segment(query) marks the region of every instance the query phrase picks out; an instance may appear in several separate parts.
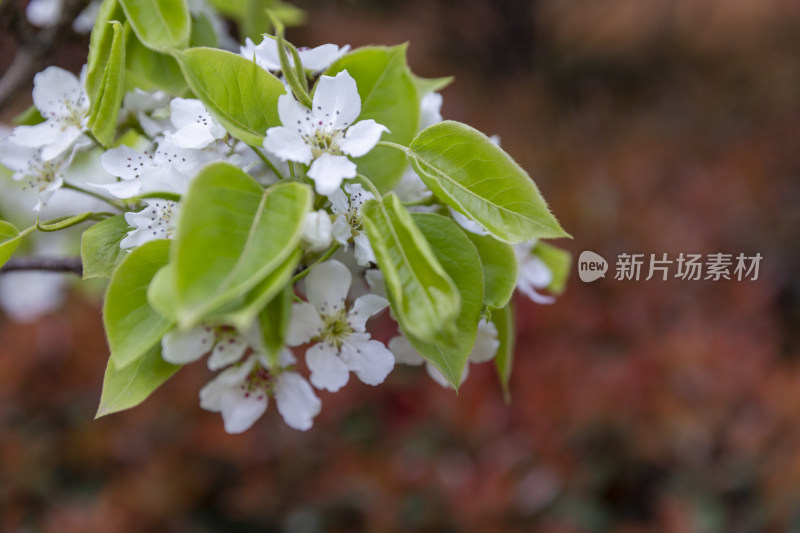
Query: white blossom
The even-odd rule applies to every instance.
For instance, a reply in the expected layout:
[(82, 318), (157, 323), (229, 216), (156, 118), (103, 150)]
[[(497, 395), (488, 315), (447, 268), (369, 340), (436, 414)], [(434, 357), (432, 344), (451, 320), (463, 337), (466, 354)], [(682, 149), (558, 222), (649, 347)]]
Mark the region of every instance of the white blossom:
[(120, 247), (124, 249), (136, 247), (153, 240), (172, 238), (177, 224), (177, 216), (180, 210), (180, 204), (174, 201), (159, 199), (144, 199), (145, 208), (137, 212), (127, 212), (123, 215), (126, 221), (133, 229), (129, 231), (126, 237), (120, 241)]
[[(427, 371), (431, 378), (443, 387), (450, 388), (450, 384), (441, 372), (433, 365), (425, 360), (410, 343), (405, 336), (400, 335), (390, 339), (389, 348), (398, 364), (419, 365), (425, 363)], [(468, 357), (468, 363), (476, 364), (483, 363), (491, 360), (495, 357), (499, 344), (496, 326), (485, 319), (481, 319), (478, 325), (477, 333), (474, 345)], [(461, 377), (461, 384), (465, 381), (469, 372), (469, 364), (466, 364)]]
[(174, 129), (169, 117), (169, 106), (171, 97), (166, 93), (160, 90), (150, 92), (137, 88), (125, 94), (120, 112), (122, 122), (127, 115), (133, 115), (146, 135), (152, 139)]
[(41, 149), (16, 145), (9, 137), (0, 141), (0, 163), (13, 171), (12, 178), (16, 181), (24, 181), (26, 189), (35, 190), (38, 194), (38, 200), (33, 210), (39, 212), (57, 189), (62, 187), (64, 180), (64, 175), (72, 159), (72, 153), (61, 155), (49, 160), (44, 160), (41, 155)]
[(88, 120), (89, 102), (81, 81), (71, 73), (58, 67), (52, 66), (37, 74), (34, 78), (33, 101), (45, 121), (33, 126), (17, 126), (9, 138), (14, 143), (21, 146), (42, 149), (41, 158), (46, 161), (53, 159), (67, 152), (82, 136), (82, 131)]
[[(240, 46), (240, 55), (249, 60), (253, 60), (266, 71), (276, 72), (281, 70), (277, 41), (273, 37), (266, 36), (259, 45), (255, 45), (251, 39), (247, 38), (244, 46)], [(333, 44), (325, 44), (314, 48), (298, 48), (298, 54), (304, 69), (316, 72), (323, 71), (335, 61), (349, 51), (349, 44), (341, 48)], [(290, 65), (294, 66), (293, 54), (287, 52)]]
[(514, 245), (514, 250), (518, 265), (518, 275), (516, 284), (516, 288), (533, 301), (540, 304), (551, 304), (555, 302), (555, 297), (541, 294), (537, 291), (542, 289), (546, 289), (552, 282), (553, 276), (552, 272), (542, 259), (532, 253), (538, 240), (534, 239), (526, 242)]
[(335, 260), (329, 260), (313, 268), (306, 280), (308, 302), (293, 304), (290, 326), (287, 335), (287, 345), (296, 346), (312, 341), (316, 343), (306, 351), (306, 362), (311, 372), (311, 383), (318, 388), (336, 392), (348, 382), (350, 370), (354, 372), (362, 382), (371, 385), (382, 383), (394, 366), (394, 357), (381, 342), (371, 339), (365, 328), (367, 319), (385, 308), (389, 304), (386, 299), (371, 293), (357, 298), (350, 309), (344, 304), (352, 279), (350, 271), (341, 263)]
[(210, 411), (221, 413), (226, 433), (240, 433), (249, 429), (267, 409), (269, 396), (274, 395), (278, 410), (286, 423), (292, 428), (303, 431), (311, 427), (315, 416), (320, 412), (321, 403), (306, 380), (296, 372), (286, 369), (295, 362), (290, 352), (283, 349), (278, 368), (271, 370), (263, 355), (251, 355), (242, 364), (231, 366), (222, 372), (200, 391), (200, 401), (201, 407)]
[(63, 7), (63, 0), (31, 0), (26, 7), (26, 17), (30, 23), (41, 28), (47, 28), (55, 26), (60, 20)]
[(375, 257), (367, 236), (362, 230), (361, 208), (366, 201), (376, 198), (371, 192), (365, 191), (360, 184), (346, 184), (345, 189), (349, 197), (340, 189), (335, 190), (330, 196), (332, 210), (336, 217), (333, 223), (332, 233), (334, 238), (347, 249), (349, 241), (352, 237), (354, 243), (356, 260), (360, 266), (366, 266), (377, 261)]
[(302, 241), (308, 251), (315, 252), (319, 252), (325, 250), (331, 245), (332, 239), (332, 223), (329, 215), (324, 209), (307, 213), (304, 219), (302, 229)]
[(307, 175), (314, 180), (316, 189), (319, 194), (329, 195), (339, 188), (343, 179), (356, 177), (356, 165), (346, 156), (359, 157), (365, 155), (377, 144), (383, 132), (388, 132), (387, 128), (371, 119), (355, 122), (361, 111), (361, 102), (355, 81), (346, 70), (333, 77), (322, 75), (315, 91), (312, 109), (308, 109), (296, 100), (290, 91), (278, 98), (278, 112), (283, 126), (270, 128), (266, 134), (263, 147), (281, 159), (310, 165)]
[(226, 131), (210, 114), (202, 103), (196, 99), (174, 98), (170, 103), (170, 120), (176, 130), (165, 134), (166, 140), (180, 148), (201, 149), (216, 141), (225, 137)]

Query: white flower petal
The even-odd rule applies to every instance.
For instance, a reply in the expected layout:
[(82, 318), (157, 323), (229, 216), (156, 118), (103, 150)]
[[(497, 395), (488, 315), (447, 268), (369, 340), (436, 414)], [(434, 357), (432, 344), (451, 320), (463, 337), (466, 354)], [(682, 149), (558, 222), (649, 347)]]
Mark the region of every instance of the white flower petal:
[(332, 235), (335, 240), (346, 247), (352, 235), (351, 228), (345, 217), (340, 215), (335, 220), (332, 227)]
[(68, 126), (62, 130), (58, 136), (54, 139), (52, 143), (43, 146), (42, 151), (42, 160), (49, 161), (65, 153), (81, 135), (81, 130), (75, 126)]
[(142, 173), (146, 165), (149, 165), (148, 158), (135, 150), (125, 145), (105, 151), (100, 157), (100, 162), (103, 169), (111, 175), (127, 180), (132, 180)]
[(162, 347), (162, 356), (164, 360), (170, 363), (180, 365), (186, 364), (198, 360), (212, 349), (214, 338), (213, 332), (210, 328), (199, 326), (185, 332), (175, 329), (165, 334), (161, 341)]
[(296, 100), (287, 88), (287, 93), (282, 95), (278, 99), (278, 109), (279, 117), (283, 126), (302, 135), (308, 136), (313, 134), (316, 128), (313, 123), (313, 117), (310, 110)]
[(519, 264), (519, 278), (532, 287), (543, 289), (551, 284), (553, 277), (552, 273), (545, 263), (538, 257), (530, 255), (522, 260)]
[(366, 233), (360, 231), (354, 238), (354, 243), (355, 247), (354, 252), (357, 263), (362, 266), (368, 266), (372, 263), (376, 263), (376, 258)]
[(326, 195), (330, 194), (339, 188), (344, 179), (356, 177), (357, 169), (356, 165), (345, 156), (336, 156), (325, 152), (312, 163), (307, 175), (314, 180), (317, 193), (322, 195)]
[(8, 138), (9, 141), (17, 145), (21, 146), (39, 148), (47, 145), (55, 141), (60, 136), (60, 129), (54, 126), (54, 124), (49, 122), (44, 122), (33, 126), (20, 126), (16, 127)]
[(63, 0), (31, 0), (27, 6), (26, 11), (26, 16), (29, 22), (41, 28), (47, 28), (55, 26), (58, 22), (61, 15), (63, 4)]
[(356, 299), (348, 313), (348, 322), (356, 332), (365, 332), (365, 325), (367, 320), (387, 307), (390, 303), (384, 298), (374, 294), (366, 294)]
[(284, 372), (278, 376), (275, 383), (274, 394), (278, 410), (284, 420), (290, 427), (302, 431), (308, 430), (313, 425), (313, 418), (321, 411), (321, 402), (307, 381), (296, 372)]
[(39, 151), (35, 148), (25, 146), (21, 146), (11, 141), (10, 136), (0, 141), (0, 163), (9, 169), (16, 172), (27, 171), (31, 168), (33, 162), (37, 158)]
[(555, 297), (541, 294), (537, 292), (533, 286), (524, 280), (518, 280), (516, 288), (534, 302), (539, 304), (546, 305), (553, 304), (555, 301)]
[(266, 393), (262, 391), (255, 391), (250, 393), (240, 389), (228, 389), (222, 392), (220, 400), (220, 409), (223, 419), (225, 431), (230, 434), (236, 434), (244, 432), (252, 426), (263, 414), (267, 410), (268, 401)]
[(476, 339), (468, 359), (471, 363), (482, 363), (493, 359), (499, 346), (498, 333), (495, 324), (482, 318), (478, 324)]
[(322, 327), (322, 321), (316, 308), (309, 303), (301, 302), (303, 303), (294, 303), (292, 307), (290, 323), (286, 337), (286, 343), (290, 346), (297, 346), (307, 343), (311, 338), (319, 333)]
[(394, 367), (395, 359), (393, 355), (381, 342), (370, 339), (368, 334), (356, 333), (349, 336), (341, 346), (341, 358), (350, 370), (354, 371), (362, 382), (369, 385), (377, 385), (383, 382)]
[(93, 187), (104, 191), (117, 198), (124, 199), (131, 198), (139, 194), (142, 185), (140, 180), (125, 180), (114, 183), (104, 184), (93, 183), (89, 184)]
[(365, 271), (364, 277), (371, 292), (374, 294), (385, 297), (386, 295), (385, 281), (382, 272), (377, 268), (372, 268)]
[[(265, 36), (260, 44), (255, 49), (255, 56), (257, 64), (266, 70), (271, 71), (277, 71), (281, 69), (277, 43), (275, 39)], [(291, 56), (289, 59), (291, 64), (292, 59)], [(252, 57), (248, 57), (248, 59), (252, 59)]]
[(302, 235), (302, 241), (306, 244), (306, 248), (312, 252), (318, 252), (324, 250), (330, 246), (332, 239), (332, 224), (329, 214), (323, 210), (311, 212), (306, 215), (303, 222)]
[(312, 158), (311, 148), (306, 143), (297, 131), (282, 126), (270, 128), (267, 132), (263, 144), (264, 148), (282, 160), (289, 160), (308, 164)]
[(206, 125), (194, 123), (186, 126), (174, 132), (167, 132), (165, 138), (176, 145), (183, 148), (198, 149), (202, 149), (215, 140), (209, 129)]
[(347, 267), (339, 261), (329, 260), (314, 267), (306, 279), (306, 290), (309, 302), (324, 316), (334, 314), (343, 308), (352, 280), (352, 275)]
[(356, 83), (346, 70), (338, 73), (335, 77), (321, 76), (313, 97), (313, 112), (317, 120), (323, 120), (327, 123), (331, 123), (334, 130), (342, 130), (353, 124), (361, 111), (361, 101)]
[(210, 370), (217, 370), (239, 361), (244, 354), (248, 347), (247, 342), (235, 332), (226, 332), (221, 334), (207, 363)]
[(335, 392), (342, 388), (349, 381), (349, 371), (347, 366), (339, 357), (335, 348), (328, 344), (318, 343), (306, 350), (306, 362), (308, 367), (311, 372), (310, 379), (312, 384), (317, 388)]
[(456, 223), (464, 229), (472, 233), (479, 235), (487, 235), (490, 233), (482, 227), (479, 223), (471, 219), (450, 207), (448, 207), (449, 211)]
[(420, 103), (420, 130), (423, 130), (430, 126), (442, 121), (441, 109), (442, 103), (442, 98), (441, 94), (434, 92), (429, 92), (424, 95)]
[(350, 211), (354, 210), (360, 214), (361, 208), (366, 201), (375, 198), (374, 194), (365, 190), (361, 184), (355, 183), (347, 183), (344, 188), (346, 192), (350, 195), (349, 197)]
[(77, 77), (69, 71), (55, 66), (51, 66), (34, 76), (33, 102), (46, 120), (54, 116), (61, 116), (65, 110), (64, 102), (79, 103), (83, 94), (83, 90)]
[(348, 214), (350, 209), (350, 202), (344, 191), (340, 187), (327, 196), (331, 203), (331, 208), (334, 214), (343, 215)]
[(179, 130), (188, 126), (198, 124), (198, 119), (202, 124), (202, 120), (209, 121), (210, 115), (202, 103), (196, 99), (175, 98), (170, 101), (170, 120), (175, 127)]
[(393, 338), (389, 341), (388, 347), (395, 359), (397, 363), (417, 366), (423, 364), (426, 360), (413, 347), (405, 336), (400, 335)]
[(339, 146), (342, 151), (350, 156), (357, 157), (363, 156), (373, 149), (384, 132), (389, 132), (388, 128), (378, 123), (371, 119), (360, 121), (348, 128), (343, 139), (339, 142)]
[(325, 44), (311, 49), (302, 49), (298, 51), (303, 68), (314, 71), (320, 71), (324, 70), (340, 57), (346, 53), (350, 48), (348, 44), (341, 48), (333, 44)]

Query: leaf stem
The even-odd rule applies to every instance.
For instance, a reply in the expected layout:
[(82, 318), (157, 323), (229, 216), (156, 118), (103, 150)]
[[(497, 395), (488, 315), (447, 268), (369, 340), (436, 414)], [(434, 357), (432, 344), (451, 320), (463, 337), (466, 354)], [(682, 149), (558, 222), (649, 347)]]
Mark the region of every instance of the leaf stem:
[(163, 191), (156, 191), (142, 194), (129, 199), (132, 202), (137, 202), (141, 200), (154, 198), (157, 199), (162, 199), (170, 201), (179, 202), (181, 199), (181, 195), (176, 193), (169, 192)]
[(366, 185), (368, 189), (372, 192), (376, 199), (381, 200), (382, 196), (378, 189), (375, 186), (367, 177), (361, 174), (357, 174), (356, 178)]
[(436, 199), (432, 194), (426, 197), (419, 200), (404, 202), (401, 203), (406, 207), (419, 206), (428, 206), (432, 205), (436, 203)]
[(106, 197), (102, 195), (67, 182), (62, 183), (64, 188), (72, 190), (88, 195), (105, 202), (112, 206), (121, 211), (126, 211), (125, 207), (122, 203), (112, 199)]
[(276, 175), (280, 180), (287, 179), (283, 175), (273, 163), (267, 157), (261, 150), (260, 148), (256, 147), (251, 147), (254, 151), (259, 157)]
[(76, 225), (88, 220), (100, 220), (114, 215), (110, 213), (104, 213), (86, 212), (81, 214), (58, 218), (42, 223), (37, 220), (36, 227), (39, 231), (46, 232), (53, 232), (62, 230)]
[(377, 145), (383, 146), (395, 149), (402, 152), (407, 154), (410, 151), (408, 147), (403, 146), (399, 144), (388, 141), (378, 141)]
[(322, 262), (330, 258), (341, 245), (337, 243), (329, 248), (327, 251), (318, 258), (310, 265), (300, 272), (293, 277), (291, 281), (293, 285), (294, 284), (308, 275), (313, 267)]

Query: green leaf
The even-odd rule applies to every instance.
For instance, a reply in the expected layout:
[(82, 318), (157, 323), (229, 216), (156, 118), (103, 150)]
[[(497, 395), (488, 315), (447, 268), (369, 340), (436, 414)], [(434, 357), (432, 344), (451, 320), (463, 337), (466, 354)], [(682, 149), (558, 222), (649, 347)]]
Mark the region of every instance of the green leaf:
[(491, 321), (497, 329), (499, 345), (495, 357), (495, 365), (504, 395), (507, 402), (510, 401), (509, 382), (513, 363), (516, 333), (513, 306), (513, 302), (509, 302), (504, 308), (492, 311)]
[(423, 78), (416, 75), (412, 75), (416, 87), (419, 95), (421, 97), (428, 93), (440, 91), (450, 85), (454, 80), (453, 76), (434, 78)]
[(270, 301), (288, 284), (301, 257), (301, 252), (298, 247), (286, 261), (268, 275), (253, 289), (247, 293), (241, 302), (235, 301), (234, 310), (221, 313), (215, 311), (208, 320), (234, 326), (240, 331), (246, 331), (266, 305)]
[(177, 322), (177, 312), (175, 307), (174, 284), (173, 286), (174, 274), (174, 263), (169, 263), (156, 272), (147, 290), (147, 298), (148, 302), (154, 310), (169, 321), (174, 323)]
[(83, 232), (81, 240), (81, 257), (83, 268), (83, 279), (111, 277), (117, 266), (129, 253), (120, 247), (120, 243), (127, 235), (130, 228), (123, 215), (117, 215), (100, 221)]
[(116, 132), (117, 120), (124, 93), (125, 57), (125, 41), (123, 27), (118, 21), (112, 21), (113, 35), (110, 52), (107, 59), (99, 92), (91, 103), (88, 125), (95, 137), (103, 146), (107, 147), (113, 142)]
[(181, 367), (165, 362), (161, 355), (161, 345), (154, 346), (132, 364), (120, 369), (115, 366), (113, 360), (109, 359), (105, 374), (99, 407), (95, 419), (136, 406), (142, 402)]
[(198, 98), (203, 101), (210, 113), (233, 135), (251, 146), (261, 146), (267, 129), (281, 124), (277, 111), (278, 97), (286, 92), (284, 85), (274, 76), (252, 61), (230, 52), (208, 48), (194, 48), (175, 55), (188, 84)]
[(452, 219), (434, 214), (414, 213), (412, 218), (430, 244), (439, 262), (454, 282), (460, 294), (461, 306), (456, 323), (458, 331), (454, 347), (421, 341), (410, 335), (406, 335), (410, 343), (420, 354), (437, 367), (455, 389), (459, 388), (464, 368), (474, 345), (484, 299), (483, 271), (478, 253), (464, 233)]
[(241, 39), (248, 37), (258, 43), (264, 33), (274, 34), (274, 28), (266, 13), (268, 9), (285, 27), (297, 26), (303, 24), (305, 20), (305, 12), (291, 4), (277, 0), (235, 0), (236, 7), (241, 12), (231, 16), (238, 19)]
[(497, 240), (491, 236), (476, 235), (470, 232), (465, 232), (469, 239), (477, 249), (483, 268), (485, 292), (484, 301), (485, 305), (491, 308), (503, 308), (511, 298), (516, 285), (517, 273), (517, 260), (512, 246)]
[(418, 175), (440, 200), (480, 224), (502, 242), (516, 243), (536, 238), (550, 238), (569, 237), (551, 213), (537, 188), (525, 171), (505, 152), (477, 130), (458, 122), (446, 121), (434, 125), (421, 132), (409, 146), (408, 158)]
[(185, 0), (119, 0), (130, 23), (139, 40), (147, 47), (160, 52), (167, 52), (173, 49), (183, 49), (188, 45), (191, 31), (191, 22), (189, 10)]
[(204, 168), (194, 180), (183, 200), (183, 206), (176, 230), (173, 252), (175, 264), (174, 281), (176, 305), (180, 325), (183, 329), (195, 325), (207, 315), (235, 300), (255, 287), (283, 264), (298, 246), (304, 217), (311, 207), (311, 193), (308, 187), (296, 182), (281, 182), (265, 190), (251, 177), (238, 168), (226, 163), (214, 163)]
[(113, 21), (124, 22), (125, 18), (122, 8), (117, 0), (103, 0), (101, 5), (91, 33), (87, 64), (86, 89), (89, 100), (92, 104), (97, 100), (102, 91), (102, 87), (105, 74), (106, 64), (111, 53), (115, 32), (114, 28), (109, 22)]
[(164, 334), (172, 327), (172, 323), (154, 310), (148, 302), (147, 296), (148, 286), (156, 272), (167, 263), (170, 244), (168, 240), (157, 240), (146, 243), (130, 252), (115, 270), (107, 291), (103, 309), (103, 319), (111, 352), (111, 361), (117, 370), (122, 370), (141, 357), (155, 345), (159, 343)]
[(0, 221), (0, 267), (6, 263), (11, 257), (18, 247), (25, 235), (31, 232), (36, 226), (32, 226), (21, 232), (13, 225), (4, 221)]
[(160, 89), (174, 96), (182, 96), (189, 90), (177, 61), (171, 56), (151, 50), (142, 44), (132, 32), (127, 32), (126, 61), (126, 90), (131, 91), (135, 88), (150, 91)]
[(382, 201), (370, 200), (362, 206), (362, 222), (385, 280), (387, 291), (399, 323), (405, 332), (425, 342), (455, 345), (456, 320), (460, 307), (460, 297), (457, 287), (437, 259), (430, 245), (396, 195), (390, 192)]
[[(394, 142), (406, 146), (410, 143), (419, 128), (419, 99), (413, 78), (406, 61), (406, 45), (391, 47), (368, 47), (360, 48), (342, 57), (329, 68), (327, 74), (333, 75), (345, 69), (354, 78), (357, 84), (362, 106), (358, 120), (372, 119), (388, 128), (391, 132), (382, 136), (382, 140)], [(402, 153), (387, 147), (378, 146), (364, 156), (355, 160), (360, 172), (367, 176), (382, 192), (391, 190), (400, 179), (408, 165)]]
[(288, 330), (291, 314), (291, 306), (294, 292), (292, 284), (287, 284), (267, 305), (258, 316), (265, 351), (273, 367), (278, 365), (280, 353), (285, 344), (285, 337)]
[(532, 252), (532, 253), (540, 258), (550, 270), (553, 276), (551, 283), (546, 287), (552, 294), (559, 295), (564, 291), (569, 274), (572, 258), (571, 253), (567, 251), (541, 241), (538, 241)]
[(17, 115), (11, 120), (14, 125), (24, 125), (31, 126), (39, 124), (45, 121), (45, 119), (34, 105), (31, 105), (25, 110)]
[(204, 46), (214, 48), (218, 47), (218, 37), (210, 20), (206, 13), (200, 12), (195, 14), (191, 14), (191, 18), (192, 22), (191, 27), (190, 45), (193, 47)]
[(245, 12), (245, 5), (248, 0), (209, 0), (208, 4), (222, 16), (228, 18), (233, 18), (235, 19), (243, 16)]

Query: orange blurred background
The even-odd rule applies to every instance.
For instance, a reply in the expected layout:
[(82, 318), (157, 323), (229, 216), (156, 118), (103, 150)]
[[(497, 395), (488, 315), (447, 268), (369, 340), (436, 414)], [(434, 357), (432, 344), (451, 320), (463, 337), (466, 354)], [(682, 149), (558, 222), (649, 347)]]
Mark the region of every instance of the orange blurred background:
[[(308, 25), (290, 30), (288, 38), (297, 45), (410, 43), (409, 63), (418, 74), (429, 77), (455, 75), (457, 81), (444, 91), (443, 115), (500, 136), (504, 147), (529, 171), (573, 240), (558, 243), (576, 254), (590, 249), (612, 261), (620, 253), (759, 253), (764, 257), (758, 281), (615, 281), (612, 275), (591, 284), (581, 283), (573, 269), (566, 294), (552, 307), (517, 299), (519, 335), (509, 405), (505, 404), (491, 364), (474, 367), (458, 395), (438, 387), (421, 368), (398, 367), (383, 385), (373, 388), (354, 380), (339, 394), (319, 393), (324, 407), (312, 430), (303, 434), (287, 428), (273, 407), (247, 434), (225, 435), (219, 415), (200, 410), (196, 394), (212, 374), (199, 363), (185, 368), (139, 408), (93, 421), (107, 356), (98, 303), (75, 292), (62, 310), (23, 326), (0, 317), (0, 531), (95, 531), (246, 531), (331, 532), (392, 531), (748, 533), (800, 531), (800, 251), (800, 2), (793, 0), (504, 0), (304, 1)], [(85, 58), (85, 42), (61, 48), (56, 62), (77, 72)], [(13, 107), (19, 111), (31, 103), (29, 89)], [(6, 36), (0, 36), (3, 51), (13, 49)], [(0, 68), (6, 68), (12, 54), (2, 54)]]

